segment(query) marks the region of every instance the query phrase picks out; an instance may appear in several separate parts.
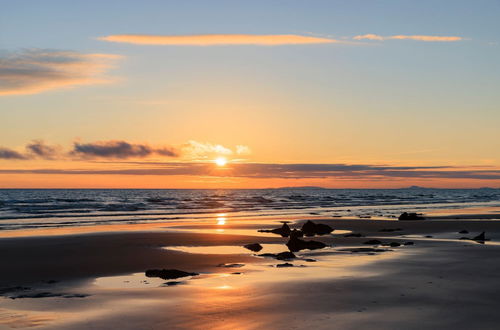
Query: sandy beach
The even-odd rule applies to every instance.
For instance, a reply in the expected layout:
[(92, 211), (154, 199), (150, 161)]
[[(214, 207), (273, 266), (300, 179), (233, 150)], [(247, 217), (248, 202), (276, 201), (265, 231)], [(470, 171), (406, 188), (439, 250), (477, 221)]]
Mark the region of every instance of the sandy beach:
[[(37, 235), (10, 237), (7, 232), (0, 240), (3, 269), (0, 275), (2, 297), (0, 301), (0, 328), (37, 327), (51, 329), (105, 329), (115, 327), (127, 329), (297, 329), (307, 328), (326, 329), (497, 329), (500, 318), (496, 312), (498, 307), (500, 260), (500, 222), (491, 215), (463, 213), (441, 218), (436, 214), (431, 220), (406, 221), (358, 219), (314, 219), (314, 223), (324, 223), (335, 229), (331, 234), (302, 238), (326, 243), (326, 248), (296, 252), (296, 259), (282, 260), (258, 254), (288, 251), (285, 245), (289, 238), (256, 230), (281, 227), (280, 221), (255, 221), (218, 224), (196, 223), (181, 226), (155, 224), (131, 225), (127, 231), (117, 227), (87, 228), (88, 233), (53, 230)], [(169, 280), (144, 276), (147, 269), (175, 269), (200, 274)], [(259, 242), (263, 248), (260, 252), (249, 251), (241, 246)], [(459, 238), (476, 236), (485, 230), (487, 241), (481, 242)], [(292, 228), (300, 228), (306, 219), (288, 224)], [(364, 244), (371, 240), (381, 241), (377, 243)]]

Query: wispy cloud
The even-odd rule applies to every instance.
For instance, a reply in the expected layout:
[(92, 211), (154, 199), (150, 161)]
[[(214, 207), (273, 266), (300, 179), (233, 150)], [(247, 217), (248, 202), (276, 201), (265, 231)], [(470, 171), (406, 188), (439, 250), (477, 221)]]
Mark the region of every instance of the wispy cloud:
[(72, 87), (80, 85), (89, 85), (107, 83), (111, 82), (112, 79), (103, 75), (120, 56), (108, 54), (85, 54), (69, 51), (50, 50), (42, 49), (30, 49), (19, 52), (11, 53), (0, 53), (0, 96), (5, 95), (34, 94), (46, 91)]
[(358, 35), (352, 38), (355, 40), (375, 40), (379, 41), (390, 40), (411, 40), (431, 42), (449, 42), (460, 41), (464, 39), (463, 37), (455, 36), (442, 36), (420, 35), (403, 35), (383, 36), (375, 34), (366, 34), (364, 35)]
[(288, 45), (311, 44), (315, 44), (336, 43), (341, 41), (328, 38), (290, 34), (278, 35), (233, 34), (211, 34), (189, 35), (151, 35), (129, 34), (123, 34), (119, 35), (111, 35), (97, 38), (100, 40), (119, 43), (126, 43), (140, 45), (152, 45), (193, 46), (208, 46), (231, 45), (252, 45), (271, 46)]
[(143, 158), (157, 154), (162, 156), (175, 157), (179, 156), (178, 152), (173, 148), (169, 147), (159, 147), (161, 148), (152, 147), (146, 144), (137, 144), (121, 141), (112, 140), (110, 141), (101, 141), (90, 143), (83, 143), (75, 142), (71, 154), (85, 158), (113, 158), (117, 159), (138, 158)]

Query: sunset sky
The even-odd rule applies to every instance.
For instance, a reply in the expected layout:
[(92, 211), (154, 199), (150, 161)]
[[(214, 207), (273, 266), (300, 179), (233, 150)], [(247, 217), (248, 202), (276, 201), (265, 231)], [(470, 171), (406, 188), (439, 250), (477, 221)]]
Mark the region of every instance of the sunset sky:
[(258, 188), (311, 185), (336, 188), (394, 188), (415, 185), (434, 187), (500, 187), (500, 1), (269, 1), (18, 1), (0, 0), (0, 188)]

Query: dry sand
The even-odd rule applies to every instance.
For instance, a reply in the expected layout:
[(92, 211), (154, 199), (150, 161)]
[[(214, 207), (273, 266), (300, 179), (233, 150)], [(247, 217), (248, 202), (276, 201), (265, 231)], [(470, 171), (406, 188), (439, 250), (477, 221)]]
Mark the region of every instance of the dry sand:
[[(206, 254), (178, 252), (167, 247), (200, 246), (240, 246), (247, 243), (266, 243), (263, 253), (273, 244), (284, 251), (286, 239), (270, 234), (259, 234), (256, 229), (277, 226), (269, 223), (224, 224), (224, 232), (220, 232), (220, 226), (201, 224), (187, 228), (174, 227), (178, 232), (144, 226), (138, 231), (56, 235), (56, 230), (51, 236), (0, 238), (2, 270), (0, 274), (0, 287), (6, 291), (0, 301), (0, 328), (96, 329), (304, 329), (498, 329), (500, 300), (500, 220), (478, 220), (481, 216), (474, 219), (456, 220), (395, 221), (342, 219), (320, 221), (340, 230), (363, 233), (365, 237), (344, 237), (343, 233), (312, 238), (330, 244), (332, 248), (298, 253), (303, 259), (292, 262), (296, 267), (278, 268), (273, 266), (284, 262), (227, 249), (228, 254)], [(163, 287), (164, 280), (145, 278), (144, 271), (151, 268), (172, 268), (201, 273), (200, 276), (179, 279), (180, 285)], [(362, 243), (370, 239), (378, 239), (384, 242), (415, 242), (413, 246), (381, 247), (390, 251), (375, 253), (353, 253), (342, 249), (370, 247)], [(468, 240), (458, 240), (463, 236), (471, 237), (484, 230), (490, 240), (483, 244)], [(55, 297), (10, 299), (25, 294), (30, 295), (42, 292), (62, 295)], [(244, 263), (240, 268), (216, 267), (222, 263)], [(317, 262), (306, 262), (303, 258), (315, 258)], [(458, 234), (463, 229), (469, 230), (470, 234)], [(388, 232), (382, 229), (397, 229)]]

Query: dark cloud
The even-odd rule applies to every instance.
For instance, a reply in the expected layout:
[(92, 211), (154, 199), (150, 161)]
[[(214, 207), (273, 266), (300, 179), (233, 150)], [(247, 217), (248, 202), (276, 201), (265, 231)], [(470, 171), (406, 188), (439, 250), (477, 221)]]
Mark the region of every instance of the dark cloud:
[(24, 155), (14, 150), (6, 148), (0, 147), (0, 159), (3, 159), (16, 160), (14, 159), (23, 160), (28, 158)]
[(176, 162), (170, 163), (124, 162), (131, 167), (127, 169), (72, 170), (50, 169), (20, 170), (0, 170), (0, 173), (27, 173), (50, 174), (68, 174), (83, 175), (87, 174), (110, 175), (190, 175), (258, 178), (285, 178), (290, 179), (323, 178), (358, 180), (374, 180), (416, 178), (427, 179), (464, 179), (487, 180), (500, 180), (500, 169), (460, 169), (455, 167), (437, 166), (402, 166), (396, 167), (372, 165), (326, 164), (255, 164), (251, 163), (239, 164), (231, 164), (224, 168), (216, 168), (213, 163), (184, 163)]
[(135, 144), (124, 141), (119, 141), (114, 140), (110, 141), (102, 141), (90, 143), (83, 143), (75, 142), (71, 154), (83, 157), (84, 158), (113, 158), (117, 159), (138, 158), (142, 158), (157, 154), (164, 156), (177, 157), (178, 155), (174, 149), (165, 147), (163, 148), (154, 148), (145, 144)]
[(178, 157), (179, 155), (179, 153), (174, 149), (176, 148), (167, 147), (163, 147), (165, 148), (159, 148), (155, 149), (155, 152), (160, 155), (165, 156), (174, 157)]
[(35, 140), (25, 146), (28, 153), (29, 154), (33, 156), (51, 160), (56, 159), (59, 153), (59, 148), (55, 146), (51, 146), (47, 145), (44, 141), (40, 140)]

